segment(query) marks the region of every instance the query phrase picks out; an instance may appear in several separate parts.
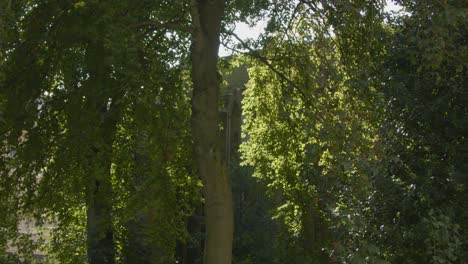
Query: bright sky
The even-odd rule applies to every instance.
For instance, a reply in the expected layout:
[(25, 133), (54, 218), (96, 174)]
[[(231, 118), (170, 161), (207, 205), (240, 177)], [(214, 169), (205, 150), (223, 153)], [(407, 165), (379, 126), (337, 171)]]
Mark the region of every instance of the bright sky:
[[(249, 27), (247, 24), (243, 23), (238, 23), (237, 22), (236, 27), (234, 32), (242, 39), (245, 39), (250, 38), (257, 39), (262, 32), (263, 32), (265, 27), (266, 27), (267, 22), (266, 20), (262, 20), (253, 27)], [(389, 12), (390, 11), (400, 11), (402, 7), (397, 5), (391, 1), (387, 0), (385, 11)], [(232, 54), (232, 51), (231, 51), (227, 49), (222, 45), (220, 45), (219, 54), (220, 58), (221, 57), (227, 56)]]

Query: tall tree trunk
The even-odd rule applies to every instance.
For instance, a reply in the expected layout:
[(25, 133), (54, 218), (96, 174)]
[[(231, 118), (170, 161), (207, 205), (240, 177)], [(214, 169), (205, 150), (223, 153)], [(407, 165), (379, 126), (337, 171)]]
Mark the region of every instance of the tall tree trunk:
[(89, 146), (89, 151), (88, 162), (85, 166), (89, 176), (86, 191), (87, 217), (87, 248), (88, 260), (90, 264), (111, 264), (115, 263), (115, 245), (113, 235), (112, 206), (113, 206), (111, 176), (111, 165), (112, 149), (118, 116), (121, 107), (120, 102), (123, 95), (118, 92), (113, 92), (112, 89), (116, 89), (115, 84), (111, 83), (109, 76), (110, 70), (108, 66), (104, 64), (105, 58), (105, 51), (102, 45), (93, 42), (89, 47), (86, 53), (86, 66), (90, 76), (84, 88), (86, 97), (85, 109), (81, 110), (90, 116), (91, 123), (87, 123)]
[(192, 0), (192, 24), (193, 28), (191, 57), (192, 61), (192, 80), (194, 85), (192, 103), (192, 130), (194, 142), (194, 158), (198, 172), (203, 182), (203, 193), (205, 201), (206, 229), (206, 235), (204, 257), (204, 264), (230, 264), (232, 256), (233, 222), (232, 196), (227, 171), (226, 163), (223, 157), (223, 143), (219, 127), (220, 120), (218, 115), (219, 83), (217, 69), (218, 52), (221, 23), (224, 11), (224, 0)]
[[(136, 208), (131, 208), (132, 217), (126, 222), (128, 232), (127, 243), (125, 249), (125, 263), (139, 263), (144, 264), (149, 263), (149, 248), (145, 241), (147, 214), (144, 209), (144, 206), (147, 206), (147, 200), (143, 203), (139, 203)], [(145, 138), (137, 132), (133, 132), (137, 139), (136, 149), (135, 149), (133, 154), (134, 164), (133, 179), (132, 183), (133, 187), (129, 195), (129, 200), (136, 199), (131, 196), (137, 196), (137, 192), (140, 192), (141, 188), (145, 184), (145, 180), (148, 176), (145, 170), (148, 166), (148, 158), (146, 154), (143, 150), (143, 146), (145, 142)]]
[[(99, 129), (100, 133), (99, 137), (92, 148), (93, 155), (89, 158), (89, 183), (87, 189), (87, 244), (88, 260), (90, 264), (108, 264), (115, 263), (115, 246), (113, 236), (112, 209), (112, 194), (111, 175), (110, 171), (111, 167), (111, 155), (112, 151), (113, 135), (115, 131), (115, 122), (108, 119), (111, 117), (105, 117), (102, 125)], [(101, 116), (107, 116), (108, 112), (103, 112)]]
[[(112, 189), (110, 179), (110, 163), (106, 164), (108, 162), (99, 162), (102, 158), (96, 157), (98, 162), (94, 162), (95, 166), (93, 166), (95, 170), (91, 177), (87, 191), (87, 234), (88, 260), (90, 264), (104, 264), (115, 263), (114, 258), (115, 254), (111, 213), (112, 207), (111, 196), (112, 198)], [(99, 153), (95, 156), (100, 156)]]

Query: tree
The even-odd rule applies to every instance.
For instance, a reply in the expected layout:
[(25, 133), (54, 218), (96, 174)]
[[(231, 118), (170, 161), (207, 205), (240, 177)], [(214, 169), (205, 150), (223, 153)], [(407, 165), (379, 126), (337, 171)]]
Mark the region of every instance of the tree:
[(462, 147), (466, 132), (467, 95), (463, 90), (466, 80), (462, 73), (466, 66), (466, 45), (462, 36), (466, 28), (466, 19), (461, 7), (467, 4), (460, 1), (439, 2), (435, 1), (427, 1), (423, 3), (402, 2), (410, 15), (398, 18), (393, 25), (395, 33), (388, 47), (388, 56), (385, 60), (383, 93), (385, 97), (385, 120), (381, 127), (383, 155), (378, 174), (374, 179), (376, 191), (374, 212), (376, 219), (383, 228), (382, 241), (383, 247), (388, 249), (389, 260), (397, 262), (402, 259), (409, 263), (429, 262), (434, 263), (456, 263), (467, 257), (462, 253), (466, 247), (466, 209), (466, 174), (460, 173), (466, 169), (466, 148)]
[[(378, 48), (372, 46), (368, 48), (359, 44), (365, 40), (361, 36), (368, 32), (369, 15), (377, 22), (379, 13), (373, 4), (323, 1), (322, 6), (308, 1), (301, 1), (291, 6), (279, 4), (271, 8), (276, 16), (272, 16), (269, 29), (271, 33), (263, 44), (262, 50), (256, 51), (251, 49), (249, 54), (254, 61), (249, 63), (251, 80), (245, 93), (244, 106), (245, 121), (244, 132), (249, 137), (242, 147), (244, 163), (255, 167), (254, 175), (267, 183), (271, 193), (275, 194), (277, 201), (277, 218), (281, 220), (286, 231), (282, 238), (291, 242), (279, 248), (288, 248), (277, 257), (284, 262), (291, 254), (297, 257), (287, 261), (297, 263), (322, 262), (339, 260), (348, 261), (360, 258), (351, 248), (367, 249), (369, 245), (365, 238), (365, 199), (369, 192), (370, 183), (368, 171), (375, 158), (374, 144), (378, 125), (378, 112), (372, 102), (377, 98), (375, 82), (369, 82), (368, 76), (372, 74), (374, 65), (367, 55)], [(380, 33), (375, 25), (375, 34)], [(344, 45), (342, 41), (353, 43)]]
[[(413, 263), (423, 262), (452, 263), (463, 259), (463, 237), (465, 218), (463, 202), (465, 195), (465, 178), (459, 173), (463, 170), (466, 151), (462, 147), (466, 126), (462, 125), (466, 117), (466, 93), (462, 92), (465, 50), (460, 32), (465, 30), (460, 2), (426, 2), (422, 3), (402, 2), (412, 15), (391, 18), (382, 13), (379, 4), (361, 1), (326, 1), (318, 5), (309, 1), (301, 1), (291, 9), (282, 5), (272, 7), (276, 15), (270, 23), (272, 33), (261, 51), (250, 50), (250, 55), (258, 61), (251, 68), (252, 80), (247, 90), (244, 111), (247, 115), (245, 126), (248, 140), (243, 147), (245, 162), (256, 167), (254, 175), (268, 180), (270, 189), (281, 191), (283, 196), (282, 216), (293, 234), (303, 239), (319, 235), (309, 228), (324, 220), (326, 224), (315, 232), (328, 228), (330, 242), (324, 245), (332, 261), (337, 259), (359, 263), (369, 259), (394, 262), (403, 260)], [(318, 206), (319, 218), (304, 216), (310, 204), (317, 204), (317, 200), (326, 206)], [(302, 251), (316, 258), (319, 245)], [(288, 23), (277, 22), (278, 14), (290, 19)], [(303, 14), (304, 6), (314, 12)]]
[(222, 18), (224, 14), (224, 1), (193, 0), (191, 10), (193, 31), (191, 56), (193, 89), (192, 102), (192, 125), (194, 156), (197, 171), (203, 181), (203, 193), (205, 201), (206, 232), (204, 258), (204, 263), (210, 264), (221, 263), (231, 263), (232, 253), (233, 224), (232, 197), (225, 158), (223, 152), (223, 143), (219, 129), (220, 121), (218, 112), (220, 81), (218, 76), (217, 67)]
[[(136, 196), (127, 177), (134, 164), (141, 167), (141, 159), (147, 159), (149, 168), (134, 170), (134, 174), (145, 171), (144, 182), (159, 182), (161, 190), (151, 202), (139, 197), (139, 205), (151, 207), (145, 214), (154, 214), (158, 210), (164, 210), (166, 218), (158, 216), (160, 226), (171, 226), (165, 229), (147, 228), (143, 231), (160, 231), (148, 236), (153, 245), (163, 246), (171, 249), (162, 252), (157, 262), (174, 257), (175, 240), (184, 240), (185, 219), (191, 210), (191, 202), (196, 200), (198, 181), (190, 178), (190, 158), (185, 154), (189, 136), (187, 124), (188, 111), (183, 66), (177, 59), (184, 56), (183, 50), (186, 39), (180, 34), (177, 45), (167, 46), (173, 41), (168, 33), (174, 15), (170, 8), (181, 9), (177, 4), (155, 11), (152, 1), (135, 3), (131, 1), (93, 2), (44, 1), (40, 3), (15, 4), (11, 23), (18, 26), (17, 31), (2, 48), (2, 76), (1, 82), (2, 114), (1, 140), (6, 143), (2, 148), (2, 193), (11, 204), (5, 203), (6, 212), (10, 212), (8, 230), (15, 229), (19, 219), (30, 216), (39, 221), (46, 220), (56, 222), (51, 243), (57, 257), (65, 263), (83, 263), (83, 246), (91, 263), (114, 263), (121, 255), (120, 249), (129, 240), (124, 227), (130, 217), (125, 217), (122, 208), (128, 209), (127, 214), (135, 212), (124, 198)], [(146, 157), (135, 160), (124, 159), (121, 154), (126, 150), (141, 157), (141, 144), (152, 150), (159, 150)], [(160, 141), (148, 137), (158, 136), (156, 129), (161, 133)], [(156, 116), (142, 120), (142, 114)], [(175, 124), (165, 128), (162, 123)], [(153, 22), (154, 15), (161, 20)]]

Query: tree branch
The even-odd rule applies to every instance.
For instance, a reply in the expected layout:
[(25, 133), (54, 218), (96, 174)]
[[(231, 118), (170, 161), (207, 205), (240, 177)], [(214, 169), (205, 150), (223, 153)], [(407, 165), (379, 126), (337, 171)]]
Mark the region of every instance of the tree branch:
[(224, 32), (229, 35), (230, 35), (240, 42), (242, 46), (248, 50), (249, 52), (244, 54), (246, 54), (258, 60), (264, 64), (278, 76), (285, 81), (293, 88), (300, 93), (303, 98), (303, 99), (307, 104), (312, 105), (309, 99), (304, 91), (284, 74), (284, 73), (275, 68), (268, 60), (268, 59), (261, 55), (258, 51), (253, 49), (243, 40), (236, 34), (233, 32)]
[(149, 21), (143, 21), (133, 25), (131, 25), (131, 28), (135, 28), (150, 27), (156, 29), (164, 29), (177, 30), (181, 30), (185, 32), (190, 32), (189, 28), (186, 23), (184, 25), (184, 20), (182, 19), (174, 19), (163, 23), (155, 21), (147, 20)]

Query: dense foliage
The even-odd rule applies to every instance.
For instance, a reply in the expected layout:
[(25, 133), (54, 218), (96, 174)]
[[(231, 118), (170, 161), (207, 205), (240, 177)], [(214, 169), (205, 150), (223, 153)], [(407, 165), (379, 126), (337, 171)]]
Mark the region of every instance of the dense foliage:
[[(243, 128), (248, 139), (243, 145), (244, 163), (255, 167), (254, 175), (266, 182), (274, 196), (280, 195), (277, 213), (297, 246), (284, 254), (290, 263), (320, 263), (332, 261), (359, 263), (377, 262), (434, 263), (460, 263), (466, 260), (466, 133), (467, 110), (466, 73), (466, 42), (462, 32), (466, 32), (466, 16), (461, 2), (441, 3), (437, 1), (414, 4), (404, 2), (408, 14), (393, 16), (383, 13), (381, 8), (365, 2), (347, 3), (323, 3), (323, 9), (312, 4), (295, 6), (297, 20), (291, 16), (291, 30), (277, 30), (260, 53), (253, 53), (250, 72), (251, 80), (245, 93), (244, 112), (247, 117)], [(298, 260), (292, 260), (291, 255), (303, 255)], [(312, 7), (323, 12), (311, 12)], [(313, 30), (313, 38), (306, 30)]]
[[(404, 9), (398, 13), (385, 12), (386, 1), (341, 0), (255, 1), (226, 1), (221, 41), (233, 51), (247, 51), (220, 61), (217, 71), (229, 81), (221, 83), (220, 122), (210, 126), (218, 127), (226, 142), (221, 163), (229, 165), (234, 213), (233, 263), (464, 263), (468, 258), (468, 150), (467, 31), (467, 4), (464, 0), (394, 1)], [(36, 252), (44, 252), (52, 263), (202, 263), (207, 226), (205, 199), (196, 161), (202, 155), (193, 148), (194, 136), (207, 134), (201, 125), (194, 127), (191, 73), (198, 71), (204, 76), (204, 65), (191, 65), (189, 53), (195, 42), (192, 9), (211, 1), (92, 1), (44, 0), (16, 1), (0, 0), (0, 21), (0, 219), (0, 263), (31, 263)], [(237, 22), (255, 23), (261, 19), (269, 23), (259, 40), (242, 40), (232, 32)], [(34, 222), (33, 233), (19, 231), (26, 219)], [(231, 109), (230, 101), (239, 89), (243, 90), (242, 99)], [(244, 79), (242, 68), (247, 68), (249, 79), (245, 85), (235, 78)], [(11, 247), (18, 249), (16, 254), (5, 253)]]
[[(139, 258), (159, 258), (166, 262), (173, 258), (176, 241), (186, 239), (185, 222), (198, 200), (199, 182), (191, 173), (190, 155), (186, 149), (190, 147), (190, 132), (188, 128), (189, 108), (187, 77), (180, 65), (176, 65), (177, 59), (185, 54), (182, 34), (177, 45), (172, 45), (173, 39), (165, 28), (147, 33), (152, 15), (163, 19), (166, 14), (150, 9), (151, 2), (72, 2), (41, 1), (37, 2), (17, 2), (11, 11), (17, 18), (10, 24), (19, 27), (10, 41), (4, 44), (5, 60), (3, 67), (2, 94), (5, 98), (2, 132), (2, 194), (2, 206), (5, 219), (2, 223), (2, 238), (13, 238), (18, 220), (27, 217), (54, 226), (50, 238), (49, 254), (64, 263), (83, 263), (86, 258), (86, 224), (94, 194), (102, 202), (101, 206), (112, 219), (102, 220), (114, 234), (117, 258), (140, 264)], [(105, 217), (98, 211), (96, 218)], [(98, 194), (94, 188), (104, 191)], [(24, 242), (20, 236), (17, 243)]]

